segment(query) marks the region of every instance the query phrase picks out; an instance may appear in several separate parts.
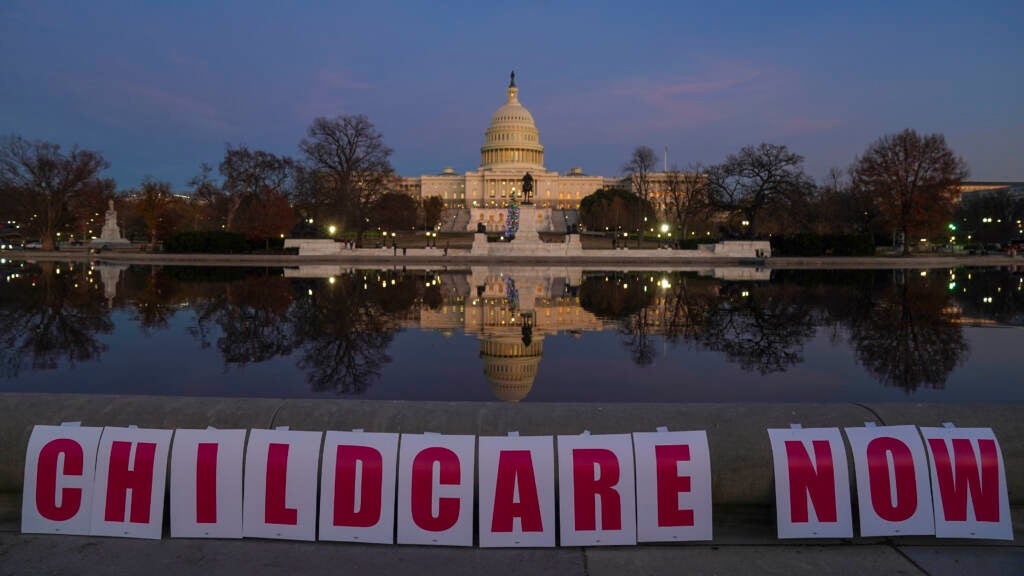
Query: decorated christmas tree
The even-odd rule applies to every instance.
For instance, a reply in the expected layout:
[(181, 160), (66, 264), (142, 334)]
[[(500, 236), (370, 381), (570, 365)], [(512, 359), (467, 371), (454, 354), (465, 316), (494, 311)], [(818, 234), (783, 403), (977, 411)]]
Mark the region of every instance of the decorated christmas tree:
[(511, 197), (507, 215), (506, 217), (505, 236), (510, 240), (515, 236), (519, 228), (520, 207), (514, 193), (513, 193)]

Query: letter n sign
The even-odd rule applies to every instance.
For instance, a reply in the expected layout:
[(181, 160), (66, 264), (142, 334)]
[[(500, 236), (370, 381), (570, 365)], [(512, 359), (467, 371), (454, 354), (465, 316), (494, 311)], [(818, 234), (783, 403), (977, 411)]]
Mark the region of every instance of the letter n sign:
[(768, 429), (774, 461), (778, 538), (819, 538), (852, 537), (852, 517), (847, 460), (844, 444), (838, 428), (816, 428), (812, 429)]
[(931, 535), (934, 531), (927, 458), (921, 439), (914, 425), (897, 426), (844, 428), (851, 447), (856, 474), (861, 536)]
[(91, 532), (91, 518), (90, 513), (93, 494), (93, 484), (97, 450), (102, 429), (98, 427), (56, 426), (37, 425), (33, 428), (26, 454), (22, 510), (22, 533), (50, 533), (86, 535)]
[(952, 538), (977, 538), (1011, 540), (1013, 535), (1003, 457), (994, 433), (990, 428), (945, 428), (920, 428), (931, 459), (930, 471), (933, 488), (933, 502), (937, 537)]
[(161, 539), (168, 454), (173, 430), (106, 427), (101, 437), (97, 457), (95, 485), (92, 509), (92, 535), (156, 539)]

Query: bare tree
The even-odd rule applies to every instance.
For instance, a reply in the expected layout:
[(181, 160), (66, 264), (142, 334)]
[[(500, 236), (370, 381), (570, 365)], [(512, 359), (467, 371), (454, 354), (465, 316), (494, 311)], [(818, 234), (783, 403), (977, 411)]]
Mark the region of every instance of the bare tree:
[(291, 158), (278, 156), (262, 150), (250, 150), (244, 145), (233, 147), (228, 145), (224, 158), (220, 165), (220, 172), (225, 177), (221, 191), (226, 197), (225, 229), (229, 231), (235, 231), (237, 227), (235, 220), (240, 208), (246, 203), (262, 196), (291, 196), (290, 182), (293, 176), (293, 162)]
[(161, 233), (166, 232), (171, 228), (169, 221), (172, 203), (174, 198), (170, 188), (170, 184), (166, 182), (155, 181), (147, 178), (142, 184), (139, 190), (134, 204), (144, 224), (151, 248), (155, 246)]
[(703, 167), (696, 165), (683, 172), (674, 165), (666, 174), (665, 191), (666, 213), (674, 228), (681, 233), (681, 239), (685, 239), (691, 223), (702, 216), (707, 216), (708, 208), (706, 193), (706, 180)]
[(884, 217), (903, 237), (903, 254), (909, 253), (910, 232), (924, 232), (942, 225), (951, 215), (957, 187), (967, 175), (966, 163), (948, 147), (942, 134), (920, 135), (910, 128), (897, 134), (887, 135), (870, 144), (865, 153), (854, 162), (851, 171), (854, 186), (874, 198)]
[(810, 194), (813, 184), (803, 170), (803, 157), (789, 151), (786, 146), (763, 143), (758, 146), (746, 146), (739, 153), (729, 155), (723, 163), (709, 167), (706, 173), (706, 188), (709, 201), (714, 207), (742, 215), (744, 222), (744, 235), (753, 235), (756, 231), (757, 215), (767, 208), (796, 203)]
[(365, 115), (344, 115), (333, 118), (316, 118), (307, 130), (307, 137), (300, 142), (300, 149), (306, 156), (309, 166), (316, 174), (311, 186), (304, 187), (313, 196), (307, 199), (323, 217), (342, 218), (341, 222), (356, 230), (356, 241), (359, 245), (367, 229), (373, 208), (379, 199), (388, 189), (395, 176), (389, 159), (393, 151), (383, 143), (383, 137)]
[(658, 160), (657, 156), (653, 149), (647, 146), (638, 146), (633, 151), (629, 159), (623, 167), (621, 172), (630, 178), (633, 192), (646, 202), (650, 201), (652, 185), (650, 174), (655, 171)]
[(69, 223), (73, 216), (72, 201), (87, 188), (109, 164), (99, 153), (74, 147), (66, 154), (62, 153), (59, 145), (41, 141), (31, 142), (17, 136), (10, 136), (0, 143), (0, 208), (5, 208), (15, 215), (24, 229), (40, 237), (44, 249), (56, 249), (56, 233)]

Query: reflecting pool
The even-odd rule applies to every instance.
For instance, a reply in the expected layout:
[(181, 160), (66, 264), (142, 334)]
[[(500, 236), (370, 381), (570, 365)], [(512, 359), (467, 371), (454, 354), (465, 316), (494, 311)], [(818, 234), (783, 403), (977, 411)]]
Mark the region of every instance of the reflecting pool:
[(0, 263), (0, 391), (229, 396), (316, 397), (350, 396), (369, 399), (606, 402), (886, 401), (955, 402), (1024, 402), (1020, 375), (1024, 345), (1024, 270), (1004, 268), (901, 270), (776, 270), (733, 268), (681, 271), (605, 271), (566, 267), (355, 270), (329, 266), (260, 268), (153, 266), (16, 261)]

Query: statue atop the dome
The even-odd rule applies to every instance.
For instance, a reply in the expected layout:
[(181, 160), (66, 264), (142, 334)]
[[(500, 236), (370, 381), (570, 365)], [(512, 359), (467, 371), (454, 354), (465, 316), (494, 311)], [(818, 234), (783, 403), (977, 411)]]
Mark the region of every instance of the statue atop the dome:
[(521, 188), (523, 195), (523, 204), (532, 204), (531, 200), (533, 189), (533, 178), (531, 174), (527, 172), (522, 179), (522, 188)]
[(511, 73), (511, 79), (509, 88), (510, 87), (516, 87), (515, 80), (515, 74), (514, 69)]

